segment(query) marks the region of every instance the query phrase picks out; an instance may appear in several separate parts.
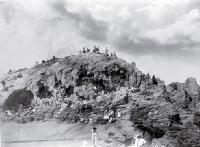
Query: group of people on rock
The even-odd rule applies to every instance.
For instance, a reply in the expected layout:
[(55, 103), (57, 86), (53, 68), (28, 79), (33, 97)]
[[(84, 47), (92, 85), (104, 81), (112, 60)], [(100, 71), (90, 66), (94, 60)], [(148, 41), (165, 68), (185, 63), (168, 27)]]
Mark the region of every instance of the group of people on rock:
[[(90, 53), (90, 49), (88, 48), (83, 47), (82, 51), (78, 51), (81, 53)], [(100, 53), (99, 50), (100, 50), (99, 47), (94, 46), (94, 48), (92, 52), (95, 53)]]
[[(106, 46), (105, 53), (106, 55), (114, 58), (118, 58), (117, 57), (115, 52), (111, 53), (109, 54), (111, 55), (109, 55), (107, 47)], [(94, 53), (101, 54), (100, 51), (99, 46), (97, 47), (98, 46), (94, 46), (94, 48), (92, 52)], [(82, 51), (78, 51), (81, 53), (90, 53), (91, 50), (88, 48), (83, 47)]]
[[(127, 136), (125, 136), (125, 146), (136, 147), (140, 147), (146, 144), (147, 143), (143, 136), (141, 135), (135, 135), (134, 137), (135, 141), (132, 145), (130, 142), (126, 143)], [(99, 139), (100, 141), (100, 137), (99, 135), (96, 127), (93, 127), (92, 129), (92, 133), (91, 138), (92, 138), (91, 142), (93, 147), (98, 147), (100, 144)], [(113, 137), (115, 134), (116, 133), (110, 132), (109, 133), (109, 141), (112, 141)], [(157, 144), (154, 145), (157, 147)], [(110, 145), (113, 146), (113, 144)]]
[(110, 109), (108, 111), (107, 108), (104, 112), (104, 116), (103, 117), (106, 121), (107, 119), (109, 123), (115, 122), (117, 118), (121, 118), (122, 115), (120, 111), (117, 112), (117, 109), (115, 105)]

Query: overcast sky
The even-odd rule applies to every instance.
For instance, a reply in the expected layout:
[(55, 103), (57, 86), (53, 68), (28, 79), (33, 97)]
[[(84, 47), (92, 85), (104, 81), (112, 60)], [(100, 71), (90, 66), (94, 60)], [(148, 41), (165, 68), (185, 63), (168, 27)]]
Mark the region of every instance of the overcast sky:
[(72, 54), (76, 54), (83, 46), (91, 48), (95, 45), (99, 45), (103, 52), (107, 45), (110, 51), (115, 51), (119, 57), (123, 58), (130, 62), (135, 61), (139, 69), (146, 73), (154, 74), (164, 80), (168, 83), (174, 81), (184, 82), (187, 77), (195, 76), (200, 84), (200, 0), (108, 0), (17, 0), (0, 0), (0, 71), (6, 72), (10, 69), (15, 69), (32, 66), (37, 61), (41, 62), (41, 60), (50, 58), (54, 55), (61, 57)]

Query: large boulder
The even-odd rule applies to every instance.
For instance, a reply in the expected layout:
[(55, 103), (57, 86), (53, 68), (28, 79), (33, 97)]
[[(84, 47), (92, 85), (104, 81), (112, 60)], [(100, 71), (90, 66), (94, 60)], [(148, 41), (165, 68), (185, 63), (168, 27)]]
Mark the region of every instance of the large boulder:
[(185, 90), (189, 95), (193, 96), (198, 95), (199, 89), (196, 79), (192, 77), (188, 78), (185, 82)]
[(137, 106), (131, 110), (131, 115), (130, 120), (134, 123), (135, 127), (142, 131), (144, 136), (147, 141), (152, 142), (150, 141), (154, 138), (160, 138), (164, 136), (167, 130), (169, 125), (170, 125), (170, 121), (168, 117), (172, 112), (171, 113), (172, 107), (172, 105), (168, 103), (162, 103), (161, 106), (156, 105), (158, 104), (152, 104), (142, 105)]
[(184, 84), (182, 83), (176, 82), (175, 82), (171, 83), (171, 84), (167, 86), (167, 92), (170, 93), (169, 96), (170, 94), (169, 99), (171, 103), (172, 103), (177, 107), (181, 108), (185, 107), (185, 96), (186, 96), (184, 88)]
[(199, 100), (198, 101), (199, 97), (199, 87), (195, 78), (189, 77), (191, 78), (188, 78), (185, 82), (185, 86), (184, 90), (185, 88), (186, 97), (186, 101), (189, 105), (190, 103), (190, 107), (193, 109), (196, 108), (196, 104), (197, 104)]

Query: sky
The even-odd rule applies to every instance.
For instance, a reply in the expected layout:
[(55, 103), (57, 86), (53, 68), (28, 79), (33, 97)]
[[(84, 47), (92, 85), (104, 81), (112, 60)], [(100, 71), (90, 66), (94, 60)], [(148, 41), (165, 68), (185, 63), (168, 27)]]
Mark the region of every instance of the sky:
[(33, 66), (37, 62), (51, 58), (53, 56), (62, 57), (78, 53), (84, 46), (92, 49), (95, 45), (100, 46), (102, 53), (107, 46), (110, 52), (116, 52), (117, 56), (124, 59), (129, 62), (135, 62), (137, 67), (145, 73), (155, 74), (158, 77), (168, 83), (175, 81), (184, 82), (187, 77), (195, 77), (200, 84), (200, 0), (108, 0), (31, 0), (0, 0), (0, 73), (6, 72), (10, 69), (16, 69)]

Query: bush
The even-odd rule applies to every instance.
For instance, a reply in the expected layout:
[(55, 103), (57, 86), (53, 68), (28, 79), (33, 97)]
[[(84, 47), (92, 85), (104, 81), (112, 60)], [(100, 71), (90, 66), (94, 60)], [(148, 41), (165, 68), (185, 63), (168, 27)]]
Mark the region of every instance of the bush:
[(152, 96), (153, 94), (153, 92), (149, 91), (143, 91), (142, 90), (141, 95), (148, 96)]
[(78, 118), (78, 108), (71, 108), (67, 107), (59, 114), (58, 119), (59, 119), (63, 121), (76, 122), (77, 122)]
[(4, 109), (13, 110), (17, 110), (21, 104), (24, 108), (28, 108), (31, 104), (31, 100), (32, 100), (34, 96), (32, 92), (30, 90), (20, 89), (19, 90), (15, 90), (12, 94), (9, 95), (4, 104)]

